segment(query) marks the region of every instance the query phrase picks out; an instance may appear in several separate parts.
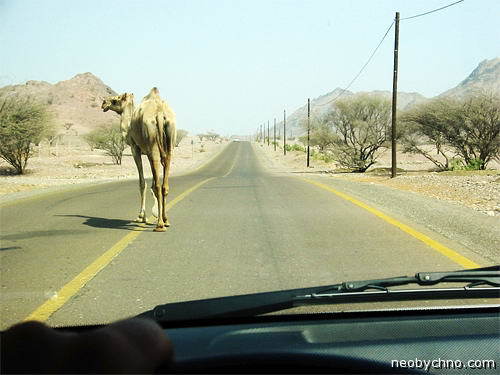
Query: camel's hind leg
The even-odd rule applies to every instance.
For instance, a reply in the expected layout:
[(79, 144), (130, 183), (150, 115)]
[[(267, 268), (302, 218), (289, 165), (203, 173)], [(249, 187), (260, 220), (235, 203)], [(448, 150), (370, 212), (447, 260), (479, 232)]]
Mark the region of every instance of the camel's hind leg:
[(160, 182), (160, 157), (158, 153), (152, 152), (148, 157), (152, 171), (153, 177), (153, 191), (157, 200), (158, 204), (158, 208), (157, 225), (154, 231), (162, 232), (166, 230), (165, 224), (163, 218), (163, 204), (164, 200), (162, 196), (162, 188)]
[(138, 171), (139, 177), (139, 185), (141, 200), (141, 207), (138, 216), (135, 221), (138, 222), (146, 223), (145, 207), (146, 191), (146, 183), (144, 177), (142, 162), (141, 152), (138, 146), (132, 145), (131, 149), (136, 166)]
[(163, 182), (162, 186), (163, 204), (163, 219), (167, 227), (171, 225), (168, 219), (166, 205), (167, 207), (167, 198), (169, 191), (169, 176), (173, 145), (169, 143), (165, 157), (162, 161), (163, 167)]

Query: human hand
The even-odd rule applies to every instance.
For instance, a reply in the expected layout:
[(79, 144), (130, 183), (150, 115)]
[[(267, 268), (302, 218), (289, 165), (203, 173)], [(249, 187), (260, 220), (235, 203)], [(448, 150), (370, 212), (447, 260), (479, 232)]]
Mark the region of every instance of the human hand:
[(139, 319), (130, 319), (113, 323), (97, 329), (80, 333), (55, 330), (42, 323), (33, 321), (15, 325), (2, 333), (1, 342), (1, 373), (152, 373), (160, 364), (173, 360), (173, 350), (172, 345), (160, 327), (154, 321)]

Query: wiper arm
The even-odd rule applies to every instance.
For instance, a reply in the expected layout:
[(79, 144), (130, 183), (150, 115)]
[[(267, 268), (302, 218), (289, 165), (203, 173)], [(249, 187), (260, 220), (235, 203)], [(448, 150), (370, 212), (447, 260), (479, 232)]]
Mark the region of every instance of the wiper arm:
[[(139, 317), (151, 318), (157, 321), (171, 321), (257, 315), (284, 310), (302, 305), (371, 302), (382, 301), (396, 301), (425, 299), (484, 298), (496, 298), (500, 296), (500, 266), (448, 272), (420, 272), (412, 277), (405, 276), (375, 280), (355, 281), (332, 285), (232, 296), (166, 304), (157, 306), (152, 310), (141, 313)], [(403, 289), (391, 290), (387, 287), (414, 284), (425, 286), (439, 284), (448, 282), (468, 284), (460, 288), (436, 289), (423, 288), (411, 290)], [(488, 287), (477, 287), (480, 285), (488, 285)]]
[(489, 267), (481, 268), (448, 272), (420, 272), (411, 277), (403, 276), (391, 278), (357, 281), (342, 282), (339, 287), (336, 285), (318, 292), (320, 293), (333, 290), (341, 292), (346, 292), (363, 291), (369, 289), (379, 289), (384, 290), (390, 286), (397, 286), (402, 285), (417, 284), (422, 286), (433, 285), (446, 282), (470, 282), (469, 287), (480, 285), (500, 286), (500, 266)]

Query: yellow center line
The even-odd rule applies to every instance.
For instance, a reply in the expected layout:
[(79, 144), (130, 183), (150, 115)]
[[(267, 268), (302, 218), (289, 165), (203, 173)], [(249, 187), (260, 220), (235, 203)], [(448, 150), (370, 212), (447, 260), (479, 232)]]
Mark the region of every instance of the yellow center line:
[[(59, 309), (102, 270), (118, 255), (147, 228), (144, 224), (140, 224), (139, 226), (121, 239), (114, 245), (95, 260), (89, 265), (73, 279), (66, 284), (50, 299), (45, 302), (24, 319), (24, 321), (32, 320), (45, 321), (55, 312)], [(167, 204), (167, 210), (169, 210), (176, 204), (203, 185), (216, 177), (212, 177), (202, 181), (179, 195)], [(152, 217), (147, 220), (154, 221)]]
[(480, 267), (480, 265), (460, 254), (458, 252), (447, 247), (437, 241), (418, 231), (400, 222), (393, 218), (370, 206), (344, 193), (337, 191), (329, 186), (316, 181), (303, 178), (299, 178), (299, 179), (331, 192), (340, 197), (366, 210), (392, 225), (396, 226), (404, 232), (421, 241), (433, 249), (465, 268), (475, 268)]
[(231, 172), (235, 166), (239, 154), (237, 153), (234, 158), (233, 162), (230, 168), (227, 173), (222, 176), (223, 177), (227, 177)]

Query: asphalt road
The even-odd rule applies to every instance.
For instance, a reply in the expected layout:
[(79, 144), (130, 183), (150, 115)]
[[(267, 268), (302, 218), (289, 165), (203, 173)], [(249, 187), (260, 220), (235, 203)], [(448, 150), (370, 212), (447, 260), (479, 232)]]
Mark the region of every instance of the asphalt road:
[[(1, 329), (24, 319), (50, 299), (57, 299), (63, 287), (80, 275), (89, 275), (85, 268), (119, 243), (124, 248), (108, 263), (103, 263), (101, 269), (83, 285), (72, 289), (70, 296), (58, 309), (49, 312), (47, 322), (52, 325), (74, 325), (106, 322), (134, 315), (163, 303), (246, 293), (329, 284), (341, 281), (398, 276), (424, 270), (449, 270), (462, 268), (460, 263), (362, 207), (325, 189), (292, 175), (278, 175), (267, 172), (260, 163), (251, 144), (247, 142), (233, 142), (211, 161), (195, 172), (171, 178), (169, 201), (176, 204), (168, 211), (172, 226), (164, 233), (153, 233), (153, 224), (143, 228), (133, 222), (139, 207), (138, 183), (134, 181), (111, 183), (53, 193), (22, 201), (9, 203), (1, 207), (0, 251), (1, 263)], [(426, 235), (452, 249), (461, 249), (457, 244), (427, 231)], [(486, 260), (474, 257), (476, 264), (487, 264)], [(150, 195), (147, 208), (153, 206)]]

